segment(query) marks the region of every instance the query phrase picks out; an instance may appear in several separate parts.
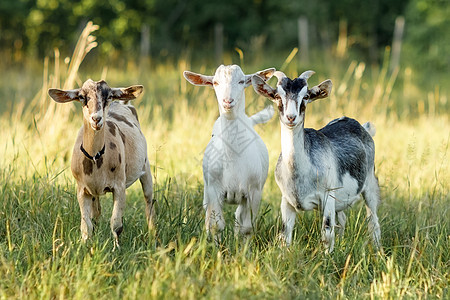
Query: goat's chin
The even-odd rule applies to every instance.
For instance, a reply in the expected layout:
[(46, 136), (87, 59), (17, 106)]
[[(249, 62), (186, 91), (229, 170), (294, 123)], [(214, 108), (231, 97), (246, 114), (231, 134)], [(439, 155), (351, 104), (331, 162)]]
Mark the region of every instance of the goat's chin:
[(231, 112), (235, 106), (234, 104), (232, 105), (222, 105), (223, 110), (226, 112)]
[(103, 127), (103, 123), (101, 124), (91, 124), (91, 128), (95, 131), (100, 131)]
[(284, 127), (290, 130), (292, 130), (296, 128), (301, 123), (285, 123), (283, 122)]

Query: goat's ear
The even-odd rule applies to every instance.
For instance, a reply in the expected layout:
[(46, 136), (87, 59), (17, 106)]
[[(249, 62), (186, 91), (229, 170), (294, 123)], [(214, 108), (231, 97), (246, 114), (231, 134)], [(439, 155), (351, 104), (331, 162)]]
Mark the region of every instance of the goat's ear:
[(60, 103), (65, 103), (73, 101), (79, 101), (79, 93), (80, 89), (67, 90), (53, 89), (49, 89), (48, 92), (49, 95), (55, 102)]
[(194, 85), (203, 86), (207, 85), (212, 86), (213, 84), (213, 76), (208, 76), (195, 73), (189, 71), (185, 71), (184, 70), (183, 75), (187, 81)]
[(277, 90), (273, 88), (265, 82), (265, 80), (258, 75), (254, 75), (252, 78), (252, 84), (255, 91), (259, 94), (270, 99), (270, 100), (275, 101), (276, 91)]
[(252, 84), (252, 79), (255, 75), (259, 76), (265, 81), (269, 80), (273, 75), (275, 71), (275, 68), (269, 68), (255, 73), (250, 75), (245, 75), (245, 87), (247, 87)]
[(328, 79), (324, 81), (318, 85), (313, 87), (309, 90), (308, 91), (308, 102), (312, 102), (316, 100), (328, 97), (330, 95), (332, 88), (332, 81)]
[(111, 90), (112, 94), (111, 97), (115, 100), (132, 100), (136, 98), (143, 92), (143, 88), (145, 88), (141, 85), (135, 85), (125, 88), (112, 88)]

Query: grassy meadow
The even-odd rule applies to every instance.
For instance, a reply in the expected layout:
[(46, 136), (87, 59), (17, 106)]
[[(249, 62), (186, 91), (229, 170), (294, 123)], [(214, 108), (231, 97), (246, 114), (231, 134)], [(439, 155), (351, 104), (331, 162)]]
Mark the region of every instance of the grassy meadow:
[[(257, 130), (266, 144), (270, 154), (270, 169), (264, 192), (255, 236), (246, 244), (233, 235), (233, 206), (225, 206), (227, 225), (220, 248), (216, 246), (204, 234), (203, 189), (201, 162), (218, 110), (213, 89), (190, 86), (181, 75), (186, 68), (199, 73), (212, 73), (217, 65), (194, 64), (186, 57), (176, 61), (137, 63), (129, 61), (120, 65), (97, 66), (93, 63), (77, 65), (74, 60), (87, 54), (78, 48), (68, 65), (59, 55), (24, 69), (12, 67), (3, 72), (0, 87), (3, 106), (0, 121), (0, 284), (0, 298), (65, 299), (251, 299), (321, 299), (450, 299), (450, 244), (449, 147), (450, 131), (448, 87), (437, 84), (423, 88), (413, 68), (406, 66), (390, 71), (388, 56), (380, 66), (372, 66), (347, 58), (336, 59), (315, 57), (311, 63), (301, 66), (295, 57), (286, 53), (273, 60), (248, 59), (232, 54), (225, 57), (225, 63), (239, 63), (247, 74), (273, 66), (294, 77), (306, 69), (314, 69), (317, 73), (309, 81), (314, 85), (329, 77), (334, 83), (332, 97), (308, 105), (306, 127), (320, 128), (334, 118), (346, 115), (362, 122), (371, 121), (376, 125), (376, 170), (382, 193), (382, 202), (379, 208), (384, 253), (376, 253), (369, 242), (363, 201), (347, 211), (347, 225), (344, 237), (338, 239), (332, 255), (324, 254), (320, 240), (321, 219), (318, 212), (305, 212), (298, 215), (292, 245), (288, 250), (279, 244), (277, 236), (281, 228), (279, 206), (281, 194), (275, 182), (273, 173), (280, 150), (280, 127), (277, 115), (267, 124), (257, 126)], [(70, 164), (73, 143), (82, 121), (81, 106), (76, 104), (57, 105), (45, 94), (48, 87), (61, 87), (72, 79), (75, 87), (88, 78), (106, 79), (111, 86), (145, 85), (144, 95), (134, 101), (148, 145), (157, 202), (157, 236), (151, 236), (146, 230), (144, 201), (140, 184), (136, 183), (127, 190), (127, 202), (120, 250), (114, 252), (109, 226), (112, 204), (111, 194), (102, 198), (102, 216), (93, 238), (86, 245), (80, 242), (80, 216)], [(249, 88), (246, 92), (247, 113), (251, 115), (270, 103)]]

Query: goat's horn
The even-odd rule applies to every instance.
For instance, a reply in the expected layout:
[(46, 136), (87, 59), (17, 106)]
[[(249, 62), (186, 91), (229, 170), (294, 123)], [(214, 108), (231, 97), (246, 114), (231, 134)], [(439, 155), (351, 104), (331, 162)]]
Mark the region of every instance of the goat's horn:
[(278, 82), (277, 85), (279, 85), (281, 83), (282, 79), (287, 78), (287, 77), (284, 73), (280, 71), (275, 71), (273, 75), (278, 78)]
[(299, 77), (299, 78), (307, 80), (314, 74), (315, 74), (315, 72), (311, 70), (310, 70), (303, 72)]

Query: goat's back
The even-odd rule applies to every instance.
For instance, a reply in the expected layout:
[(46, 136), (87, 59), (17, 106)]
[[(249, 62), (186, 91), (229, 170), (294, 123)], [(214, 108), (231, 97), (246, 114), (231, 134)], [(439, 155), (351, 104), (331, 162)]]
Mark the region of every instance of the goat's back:
[(358, 193), (361, 191), (368, 173), (374, 165), (374, 141), (368, 132), (362, 127), (360, 123), (353, 119), (347, 117), (343, 117), (332, 121), (318, 132), (322, 133), (329, 141), (337, 161), (339, 180), (347, 173), (349, 174), (358, 181)]

